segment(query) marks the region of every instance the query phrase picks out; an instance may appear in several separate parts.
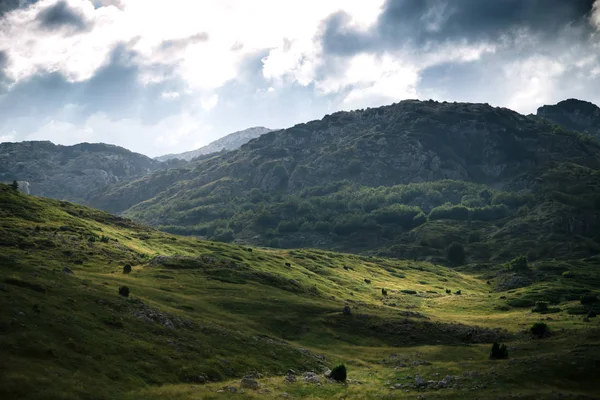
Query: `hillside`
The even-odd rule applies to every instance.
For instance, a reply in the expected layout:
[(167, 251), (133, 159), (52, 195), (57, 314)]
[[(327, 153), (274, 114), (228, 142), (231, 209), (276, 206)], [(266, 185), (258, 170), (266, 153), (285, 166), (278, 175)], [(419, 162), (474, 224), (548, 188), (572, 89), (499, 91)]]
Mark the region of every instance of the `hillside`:
[(251, 140), (274, 130), (263, 127), (253, 127), (247, 129), (229, 134), (198, 149), (178, 154), (169, 154), (154, 158), (159, 161), (165, 161), (173, 159), (179, 159), (189, 161), (200, 156), (221, 152), (223, 150), (228, 151), (237, 149)]
[[(579, 315), (597, 307), (597, 289), (600, 282), (598, 257), (549, 262), (497, 264), (480, 271), (476, 265), (451, 270), (433, 263), (369, 257), (314, 250), (255, 249), (170, 235), (99, 211), (61, 201), (31, 197), (0, 184), (0, 341), (0, 397), (7, 399), (78, 399), (305, 398), (426, 397), (432, 399), (468, 398), (476, 389), (478, 399), (495, 398), (504, 393), (520, 399), (554, 398), (591, 399), (597, 394), (595, 378), (600, 342), (597, 318), (583, 319)], [(347, 384), (334, 383), (321, 374), (341, 362), (348, 368)], [(488, 360), (493, 340), (508, 344), (509, 360)], [(532, 336), (528, 327), (540, 320), (548, 321), (550, 333), (541, 339)], [(549, 301), (551, 316), (530, 312), (535, 301)], [(507, 282), (528, 281), (527, 286), (508, 289)], [(129, 297), (118, 296), (119, 287), (128, 286)], [(131, 273), (123, 273), (125, 265), (131, 265)], [(586, 293), (584, 305), (578, 299)]]
[(333, 114), (322, 119), (264, 135), (235, 151), (209, 157), (178, 168), (162, 171), (111, 189), (92, 204), (174, 233), (284, 248), (311, 247), (424, 260), (444, 258), (446, 248), (455, 241), (466, 247), (469, 260), (481, 262), (507, 261), (519, 253), (529, 253), (530, 258), (587, 256), (598, 252), (598, 169), (600, 165), (600, 145), (589, 136), (568, 131), (539, 118), (524, 116), (510, 110), (479, 104), (405, 101), (386, 107)]
[[(146, 156), (138, 154), (117, 146), (98, 143), (83, 143), (72, 146), (55, 145), (48, 141), (31, 141), (16, 143), (0, 143), (0, 182), (20, 181), (20, 188), (29, 194), (72, 201), (85, 204), (90, 196), (104, 190), (107, 186), (139, 177), (166, 166)], [(176, 166), (177, 162), (167, 165)]]
[(587, 133), (594, 136), (600, 140), (600, 108), (592, 103), (575, 99), (569, 99), (564, 101), (560, 102), (555, 105), (548, 105), (541, 107), (537, 110), (537, 116), (541, 117), (558, 124), (568, 129)]

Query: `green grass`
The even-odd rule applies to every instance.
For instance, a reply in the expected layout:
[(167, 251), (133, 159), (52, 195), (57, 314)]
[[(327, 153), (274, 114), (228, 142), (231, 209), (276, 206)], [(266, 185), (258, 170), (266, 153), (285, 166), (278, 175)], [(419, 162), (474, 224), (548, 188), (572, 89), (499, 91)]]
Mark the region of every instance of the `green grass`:
[[(572, 260), (568, 263), (547, 261), (530, 263), (532, 286), (501, 292), (494, 289), (503, 278), (503, 266), (491, 264), (480, 270), (476, 264), (453, 270), (433, 263), (345, 254), (319, 250), (281, 250), (243, 247), (166, 234), (105, 213), (69, 203), (26, 196), (1, 185), (0, 200), (0, 397), (10, 399), (109, 399), (278, 398), (284, 392), (295, 398), (365, 398), (383, 396), (414, 398), (420, 395), (435, 399), (479, 397), (490, 399), (509, 392), (519, 398), (540, 398), (556, 390), (570, 398), (597, 393), (593, 364), (600, 356), (599, 318), (584, 322), (581, 315), (568, 314), (568, 309), (578, 306), (581, 293), (594, 292), (599, 282), (597, 259)], [(348, 385), (323, 381), (321, 386), (303, 382), (283, 383), (286, 370), (321, 372), (342, 363), (348, 367)], [(562, 310), (544, 316), (525, 308), (507, 306), (511, 300), (548, 301)], [(451, 387), (438, 390), (415, 388), (415, 376), (441, 381), (447, 374), (457, 377)], [(509, 361), (489, 361), (490, 344), (498, 336), (509, 346)], [(533, 340), (526, 330), (542, 319), (554, 333), (547, 339)], [(260, 390), (239, 389), (240, 378), (249, 373), (261, 373)], [(117, 295), (120, 286), (129, 286), (131, 293), (128, 299)], [(218, 392), (225, 386), (236, 386), (237, 394)], [(444, 289), (461, 290), (462, 295), (447, 295)], [(565, 268), (574, 272), (572, 279), (561, 276)], [(132, 264), (132, 273), (122, 274), (124, 264)], [(351, 308), (351, 316), (341, 313), (345, 304)], [(401, 389), (389, 389), (397, 382), (407, 386)], [(208, 383), (197, 383), (199, 375)], [(68, 266), (74, 274), (62, 272)], [(107, 241), (89, 239), (108, 237)]]

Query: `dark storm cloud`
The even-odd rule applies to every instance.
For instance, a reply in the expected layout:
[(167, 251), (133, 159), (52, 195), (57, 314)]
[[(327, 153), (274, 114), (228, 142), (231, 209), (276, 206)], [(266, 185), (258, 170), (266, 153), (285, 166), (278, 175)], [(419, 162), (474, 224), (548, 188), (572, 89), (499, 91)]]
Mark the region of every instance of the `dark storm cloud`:
[(407, 45), (421, 46), (428, 43), (452, 42), (461, 40), (470, 43), (499, 40), (504, 35), (514, 33), (520, 30), (525, 30), (527, 34), (536, 35), (543, 39), (550, 39), (560, 34), (566, 26), (585, 26), (592, 9), (594, 0), (387, 0), (374, 27), (366, 32), (357, 31), (348, 25), (349, 17), (342, 12), (330, 16), (325, 22), (322, 34), (322, 43), (326, 52), (341, 55), (348, 55), (363, 51), (375, 51), (383, 49), (397, 48)]
[(88, 22), (82, 14), (72, 8), (64, 1), (60, 1), (55, 4), (46, 8), (39, 13), (36, 18), (40, 25), (40, 27), (46, 30), (54, 30), (66, 27), (78, 31), (88, 30), (90, 27)]
[(23, 1), (17, 0), (0, 0), (0, 18), (2, 18), (3, 17), (5, 13), (12, 11), (18, 8), (24, 8), (36, 2), (38, 0), (27, 0)]

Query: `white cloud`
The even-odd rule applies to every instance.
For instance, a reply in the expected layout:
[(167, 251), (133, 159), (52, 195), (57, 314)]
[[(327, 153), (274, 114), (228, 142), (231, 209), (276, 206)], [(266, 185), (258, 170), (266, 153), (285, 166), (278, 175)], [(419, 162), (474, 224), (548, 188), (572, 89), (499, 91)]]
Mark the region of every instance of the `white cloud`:
[(0, 135), (0, 143), (5, 142), (13, 142), (15, 141), (17, 136), (15, 131), (14, 133), (14, 131), (8, 134)]
[(172, 100), (176, 99), (180, 97), (180, 93), (179, 92), (171, 91), (166, 91), (161, 93), (161, 98), (165, 99), (166, 100)]
[(504, 69), (505, 77), (505, 81), (511, 88), (512, 95), (508, 100), (508, 107), (517, 110), (535, 112), (535, 109), (541, 105), (550, 103), (554, 96), (557, 82), (565, 71), (567, 67), (557, 60), (539, 56), (534, 56), (523, 61), (519, 61), (508, 64)]
[(207, 111), (207, 112), (211, 110), (216, 106), (217, 106), (219, 99), (218, 95), (214, 94), (216, 95), (209, 96), (211, 97), (204, 99), (201, 100), (201, 106), (203, 110)]

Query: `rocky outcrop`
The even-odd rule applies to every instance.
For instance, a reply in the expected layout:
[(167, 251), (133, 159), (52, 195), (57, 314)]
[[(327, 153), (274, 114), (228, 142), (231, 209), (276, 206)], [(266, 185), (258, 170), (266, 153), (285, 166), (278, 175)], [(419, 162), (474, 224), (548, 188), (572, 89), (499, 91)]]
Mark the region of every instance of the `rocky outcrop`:
[(597, 139), (600, 139), (600, 108), (594, 104), (589, 102), (575, 99), (570, 99), (560, 102), (555, 105), (546, 105), (537, 109), (537, 116), (541, 117), (560, 125), (567, 129), (587, 133), (593, 136)]

